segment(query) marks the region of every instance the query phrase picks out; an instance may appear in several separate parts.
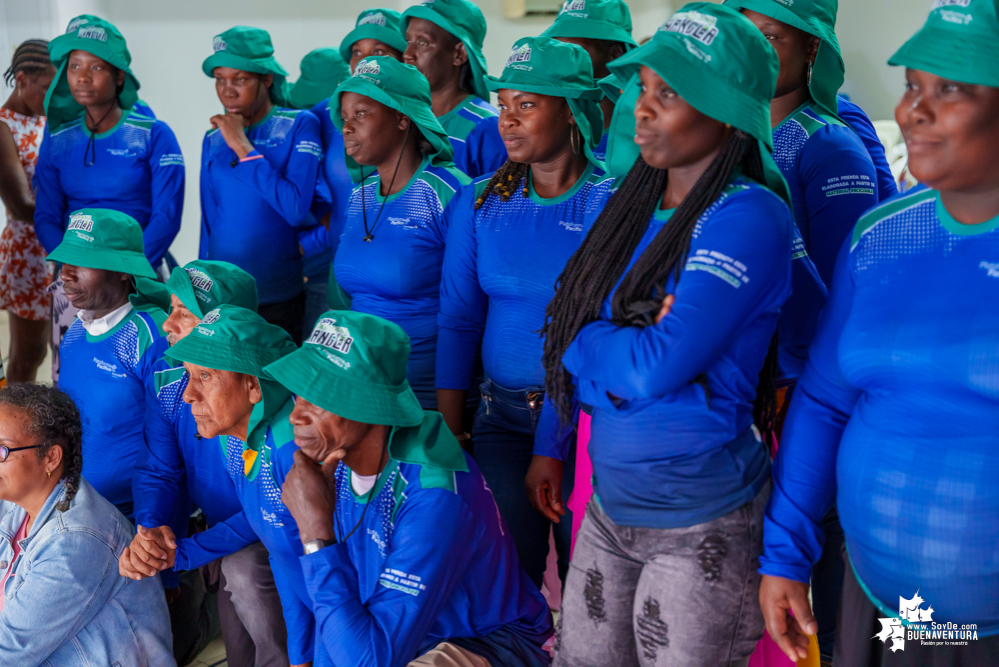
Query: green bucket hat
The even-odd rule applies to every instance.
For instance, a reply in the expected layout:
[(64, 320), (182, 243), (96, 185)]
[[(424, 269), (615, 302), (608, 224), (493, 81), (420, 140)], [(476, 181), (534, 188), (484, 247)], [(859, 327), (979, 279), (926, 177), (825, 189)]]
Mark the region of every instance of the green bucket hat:
[(270, 99), (275, 105), (286, 107), (290, 105), (286, 70), (274, 58), (274, 51), (269, 33), (265, 30), (253, 27), (236, 26), (214, 37), (213, 42), (214, 54), (205, 59), (202, 65), (203, 72), (209, 77), (213, 77), (213, 70), (217, 67), (226, 67), (261, 74), (273, 74), (273, 83), (270, 89)]
[(410, 351), (409, 338), (398, 325), (373, 315), (351, 311), (328, 311), (321, 316), (311, 334), (299, 350), (266, 367), (265, 373), (295, 394), (331, 413), (360, 423), (408, 427), (422, 424), (424, 413), (406, 377), (407, 363)]
[[(642, 66), (649, 66), (688, 103), (703, 114), (739, 129), (760, 141), (767, 186), (784, 199), (790, 201), (786, 183), (770, 155), (773, 145), (770, 117), (770, 101), (775, 91), (779, 70), (778, 56), (759, 30), (745, 16), (729, 7), (705, 2), (694, 2), (686, 5), (666, 22), (647, 43), (631, 51), (609, 64), (610, 71), (620, 80), (628, 82), (618, 106), (628, 106), (622, 101), (637, 99), (638, 73)], [(632, 141), (630, 147), (622, 145), (617, 150), (633, 151), (635, 159), (640, 152)], [(629, 124), (633, 135), (634, 118), (619, 117), (622, 123)], [(608, 162), (623, 162), (622, 156), (608, 156)], [(621, 135), (625, 130), (612, 124), (612, 131)]]
[(406, 42), (403, 28), (401, 27), (402, 17), (400, 13), (394, 10), (385, 8), (376, 8), (363, 11), (358, 17), (355, 28), (342, 40), (339, 49), (340, 55), (344, 61), (349, 62), (351, 58), (351, 51), (353, 44), (364, 39), (374, 39), (394, 48), (401, 52), (406, 50)]
[[(345, 80), (335, 91), (330, 107), (332, 120), (337, 129), (343, 131), (343, 122), (341, 115), (341, 98), (344, 93), (354, 92), (367, 97), (398, 111), (410, 118), (434, 149), (430, 156), (431, 163), (436, 166), (447, 167), (453, 165), (453, 151), (448, 135), (432, 112), (430, 89), (426, 78), (414, 67), (387, 56), (374, 56), (360, 61), (356, 66), (352, 76)], [(346, 156), (346, 161), (356, 183), (361, 168), (350, 156)]]
[(592, 151), (600, 142), (603, 129), (603, 117), (600, 104), (603, 94), (593, 78), (591, 61), (587, 53), (582, 47), (543, 36), (522, 38), (515, 43), (500, 77), (485, 76), (486, 87), (491, 91), (507, 89), (565, 98), (580, 130), (587, 158), (602, 169), (604, 165), (594, 157)]
[(405, 34), (409, 19), (416, 18), (426, 20), (439, 26), (460, 40), (464, 45), (468, 56), (473, 78), (474, 95), (486, 100), (490, 98), (483, 78), (487, 75), (487, 68), (482, 49), (487, 30), (486, 20), (481, 10), (469, 0), (423, 0), (421, 4), (410, 7), (402, 14), (402, 30)]
[(828, 113), (838, 118), (837, 94), (845, 79), (845, 66), (835, 32), (835, 27), (839, 0), (796, 0), (792, 2), (777, 0), (726, 0), (725, 5), (736, 10), (748, 9), (759, 13), (803, 31), (822, 40), (813, 65), (809, 89), (812, 99)]
[(638, 46), (632, 36), (632, 21), (628, 5), (622, 0), (566, 0), (553, 24), (541, 34), (545, 37), (583, 38), (622, 42), (627, 50)]
[(349, 66), (341, 57), (338, 50), (330, 48), (320, 48), (312, 51), (303, 58), (300, 66), (301, 74), (290, 90), (290, 104), (297, 109), (310, 109), (323, 100), (331, 96), (342, 81), (350, 76)]
[(77, 210), (69, 215), (69, 222), (62, 241), (48, 256), (47, 260), (81, 267), (126, 273), (131, 275), (155, 280), (157, 276), (144, 254), (144, 245), (141, 226), (130, 216), (115, 210), (94, 208)]
[(48, 124), (53, 131), (65, 123), (83, 115), (84, 109), (71, 95), (66, 75), (69, 56), (73, 50), (82, 50), (104, 60), (125, 73), (124, 85), (119, 95), (119, 105), (126, 110), (131, 109), (138, 99), (139, 82), (130, 69), (131, 57), (124, 38), (113, 24), (93, 15), (81, 15), (70, 21), (64, 34), (53, 39), (48, 46), (50, 57), (57, 70), (56, 75), (46, 94), (44, 106)]
[(175, 267), (165, 286), (169, 293), (175, 294), (185, 307), (199, 318), (204, 318), (206, 313), (225, 304), (241, 307), (256, 312), (258, 305), (258, 296), (254, 278), (242, 269), (228, 262), (208, 260), (195, 260), (182, 267)]
[(889, 64), (928, 72), (944, 78), (969, 84), (999, 87), (999, 16), (999, 4), (994, 0), (936, 0), (923, 27), (890, 58)]

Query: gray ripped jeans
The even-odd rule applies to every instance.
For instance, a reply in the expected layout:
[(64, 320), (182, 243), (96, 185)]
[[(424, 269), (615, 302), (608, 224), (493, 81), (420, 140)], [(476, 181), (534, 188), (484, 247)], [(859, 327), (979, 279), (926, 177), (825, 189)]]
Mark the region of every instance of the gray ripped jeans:
[(763, 514), (771, 489), (769, 481), (753, 500), (724, 516), (703, 524), (677, 529), (661, 529), (618, 526), (606, 515), (595, 498), (590, 500), (576, 543), (563, 596), (554, 667), (656, 666), (713, 667), (746, 665), (765, 627), (758, 599), (760, 576), (757, 571), (762, 550)]

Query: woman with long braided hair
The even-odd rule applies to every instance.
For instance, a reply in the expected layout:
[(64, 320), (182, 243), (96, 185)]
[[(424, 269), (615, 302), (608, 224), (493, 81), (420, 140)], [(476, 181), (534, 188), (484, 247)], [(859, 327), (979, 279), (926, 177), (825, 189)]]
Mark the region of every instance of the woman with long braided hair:
[(568, 569), (571, 518), (559, 521), (572, 484), (562, 485), (562, 459), (552, 452), (558, 433), (547, 431), (538, 461), (536, 493), (525, 494), (524, 485), (535, 448), (535, 432), (544, 397), (544, 369), (541, 362), (542, 343), (537, 333), (545, 322), (544, 308), (553, 295), (556, 278), (581, 241), (586, 201), (602, 167), (593, 154), (602, 130), (601, 94), (594, 81), (589, 57), (583, 48), (546, 37), (519, 39), (500, 77), (486, 77), (488, 87), (499, 92), (500, 128), (510, 159), (493, 174), (475, 180), (450, 227), (442, 280), (437, 365), (438, 406), (455, 435), (463, 434), (462, 411), (473, 379), (480, 346), (486, 379), (481, 388), (482, 400), (472, 428), (477, 462), (515, 539), (521, 564), (538, 587), (543, 577), (553, 521), (562, 577)]
[(784, 195), (786, 187), (769, 154), (771, 143), (769, 104), (779, 71), (776, 55), (749, 20), (724, 6), (693, 2), (671, 18), (649, 42), (609, 65), (621, 81), (638, 74), (642, 88), (634, 110), (640, 157), (623, 180), (600, 182), (591, 193), (585, 240), (561, 274), (545, 328), (546, 390), (554, 408), (567, 423), (576, 401), (590, 406), (592, 417), (589, 449), (594, 471), (594, 492), (578, 535), (563, 600), (556, 665), (651, 665), (667, 651), (671, 663), (694, 666), (745, 665), (764, 629), (760, 609), (752, 603), (758, 593), (763, 511), (769, 494), (770, 460), (753, 416), (765, 429), (773, 419), (776, 331), (780, 307), (790, 293), (793, 221)]
[(109, 655), (123, 664), (173, 666), (169, 617), (161, 583), (155, 580), (137, 582), (118, 576), (115, 566), (120, 549), (130, 541), (134, 532), (130, 522), (81, 477), (83, 429), (78, 409), (68, 396), (54, 387), (18, 382), (0, 389), (0, 665), (50, 664), (72, 666), (107, 662)]

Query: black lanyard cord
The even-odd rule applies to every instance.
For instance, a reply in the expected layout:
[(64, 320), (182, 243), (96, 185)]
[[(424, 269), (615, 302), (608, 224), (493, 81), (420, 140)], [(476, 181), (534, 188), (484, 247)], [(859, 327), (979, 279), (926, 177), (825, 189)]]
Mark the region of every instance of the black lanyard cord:
[(362, 166), (361, 171), (362, 177), (361, 182), (362, 214), (365, 233), (363, 240), (370, 243), (374, 237), (373, 232), (380, 219), (380, 218), (388, 199), (392, 192), (398, 171), (407, 144), (409, 133), (413, 123), (411, 118), (405, 132), (403, 143), (391, 181), (388, 194), (386, 194), (375, 220), (369, 230), (366, 217), (366, 206), (364, 194), (364, 182), (365, 178)]
[[(100, 125), (108, 116), (115, 107), (115, 105), (112, 105), (100, 120), (91, 128), (86, 126), (86, 116), (89, 116), (89, 111), (85, 111), (85, 127), (90, 130), (90, 134), (83, 158), (84, 166), (89, 167), (95, 163), (96, 159), (96, 148), (95, 139), (96, 131)], [(88, 153), (92, 153), (93, 157), (89, 163), (87, 161)]]
[[(380, 469), (375, 478), (373, 485), (366, 495), (367, 497), (365, 505), (360, 518), (358, 522), (348, 534), (342, 538), (336, 539), (337, 542), (342, 543), (356, 532), (363, 522), (368, 508), (372, 503), (374, 491), (378, 488), (378, 482), (386, 464), (385, 458), (387, 453), (387, 441), (386, 439), (379, 462)], [(336, 537), (337, 531), (337, 513), (334, 508), (333, 522), (334, 520), (334, 537)], [(349, 473), (347, 476), (347, 483), (351, 484)]]

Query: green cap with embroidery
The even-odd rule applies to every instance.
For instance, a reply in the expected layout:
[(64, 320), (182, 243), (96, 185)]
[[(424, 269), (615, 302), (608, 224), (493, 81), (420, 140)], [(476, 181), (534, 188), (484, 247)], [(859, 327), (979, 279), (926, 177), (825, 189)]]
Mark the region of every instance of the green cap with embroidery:
[(632, 36), (632, 21), (628, 5), (622, 0), (566, 0), (553, 24), (543, 32), (542, 36), (556, 38), (582, 38), (621, 42), (627, 50), (638, 46)]
[(144, 245), (141, 226), (131, 216), (115, 210), (91, 208), (78, 210), (70, 214), (69, 222), (62, 241), (48, 256), (47, 260), (80, 267), (126, 273), (134, 276), (155, 279), (156, 274), (144, 254)]
[(999, 87), (999, 4), (996, 0), (936, 0), (923, 27), (891, 57), (888, 64), (928, 72), (943, 78), (974, 85)]
[(544, 36), (522, 38), (516, 41), (500, 77), (485, 76), (486, 84), (490, 91), (507, 89), (565, 98), (583, 138), (584, 149), (589, 160), (602, 168), (602, 163), (594, 157), (592, 150), (600, 143), (603, 127), (603, 116), (599, 104), (604, 94), (594, 80), (590, 58), (586, 51), (580, 46)]
[(107, 62), (125, 73), (124, 84), (118, 96), (119, 105), (126, 110), (131, 109), (138, 99), (139, 82), (130, 69), (131, 57), (124, 38), (113, 24), (93, 15), (80, 15), (70, 21), (64, 34), (53, 39), (48, 46), (50, 57), (57, 72), (46, 94), (44, 106), (49, 128), (54, 131), (67, 122), (81, 117), (85, 111), (83, 106), (76, 102), (70, 91), (66, 73), (70, 53), (74, 50), (85, 51)]
[(182, 267), (175, 267), (166, 285), (169, 293), (175, 294), (187, 309), (200, 319), (205, 317), (205, 313), (225, 304), (237, 306), (256, 312), (258, 305), (258, 296), (254, 278), (242, 269), (228, 262), (208, 260), (195, 260)]
[(344, 61), (349, 62), (351, 58), (352, 48), (355, 43), (364, 39), (373, 39), (381, 42), (397, 50), (401, 53), (405, 51), (406, 45), (404, 30), (401, 26), (402, 15), (395, 10), (384, 8), (376, 8), (363, 11), (358, 17), (355, 28), (341, 41), (339, 52)]
[(297, 109), (310, 109), (323, 100), (331, 96), (342, 81), (350, 76), (349, 66), (341, 57), (339, 51), (331, 48), (320, 48), (312, 51), (303, 58), (300, 66), (301, 74), (292, 87), (290, 93), (290, 104)]
[(331, 413), (360, 423), (399, 426), (417, 426), (424, 420), (424, 413), (406, 377), (407, 363), (410, 352), (410, 339), (398, 325), (373, 315), (351, 311), (328, 311), (319, 318), (310, 336), (299, 350), (268, 366), (264, 372), (295, 394)]
[(405, 33), (409, 20), (414, 18), (426, 20), (439, 26), (458, 39), (464, 44), (468, 56), (472, 74), (474, 94), (485, 100), (489, 99), (488, 90), (485, 85), (484, 78), (488, 72), (482, 49), (488, 26), (480, 8), (468, 0), (422, 0), (421, 4), (410, 7), (402, 14), (402, 31)]
[(259, 74), (273, 74), (273, 83), (268, 94), (275, 105), (289, 107), (288, 74), (274, 57), (274, 51), (269, 33), (265, 30), (256, 27), (236, 26), (212, 38), (214, 54), (205, 59), (202, 65), (203, 72), (210, 77), (214, 76), (213, 72), (216, 67), (226, 67)]
[[(342, 94), (350, 92), (357, 93), (405, 114), (434, 148), (429, 160), (436, 166), (453, 166), (453, 150), (447, 133), (433, 114), (429, 84), (424, 76), (414, 67), (387, 56), (374, 56), (360, 61), (356, 66), (352, 76), (347, 79), (338, 87), (330, 104), (331, 118), (337, 129), (342, 131), (341, 102)], [(355, 175), (361, 169), (350, 156), (345, 156), (348, 166)]]
[(845, 79), (845, 66), (835, 32), (835, 27), (839, 0), (795, 0), (791, 2), (784, 0), (726, 0), (725, 5), (737, 10), (751, 10), (798, 29), (821, 40), (812, 70), (809, 88), (812, 99), (828, 113), (837, 117), (837, 94)]

